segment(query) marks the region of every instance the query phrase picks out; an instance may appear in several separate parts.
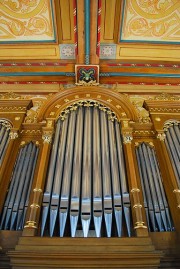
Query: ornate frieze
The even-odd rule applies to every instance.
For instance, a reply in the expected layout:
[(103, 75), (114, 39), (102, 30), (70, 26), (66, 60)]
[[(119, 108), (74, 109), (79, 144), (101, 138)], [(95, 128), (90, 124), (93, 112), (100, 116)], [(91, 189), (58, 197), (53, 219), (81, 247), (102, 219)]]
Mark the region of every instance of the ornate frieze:
[(6, 93), (0, 94), (0, 99), (3, 100), (11, 100), (24, 99), (24, 97), (16, 94), (12, 92), (8, 92)]
[(171, 94), (165, 93), (161, 93), (161, 94), (154, 97), (155, 98), (150, 97), (149, 100), (165, 101), (179, 101), (180, 99), (180, 97), (178, 96), (176, 96)]

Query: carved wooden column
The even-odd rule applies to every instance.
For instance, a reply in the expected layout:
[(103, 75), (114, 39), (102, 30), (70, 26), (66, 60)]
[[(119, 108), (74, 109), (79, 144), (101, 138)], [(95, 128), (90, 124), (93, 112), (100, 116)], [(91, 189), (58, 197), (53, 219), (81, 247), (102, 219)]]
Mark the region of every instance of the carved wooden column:
[(24, 225), (23, 235), (28, 236), (34, 236), (37, 232), (39, 221), (40, 211), (42, 199), (42, 197), (45, 181), (46, 174), (48, 163), (50, 151), (53, 132), (53, 128), (49, 126), (52, 125), (52, 121), (49, 121), (46, 128), (45, 126), (43, 129), (43, 136), (42, 134), (43, 143), (39, 165), (36, 181), (34, 185), (32, 199), (32, 203), (29, 207), (29, 213), (27, 219), (25, 227)]
[(136, 231), (136, 235), (140, 237), (141, 236), (148, 236), (148, 230), (146, 225), (145, 224), (145, 211), (143, 206), (140, 201), (142, 200), (142, 193), (141, 193), (138, 185), (135, 167), (133, 150), (131, 141), (133, 140), (132, 133), (132, 128), (129, 127), (129, 122), (127, 121), (123, 121), (122, 124), (122, 131), (124, 147), (126, 164), (127, 168), (127, 172), (129, 180), (130, 192), (133, 220), (134, 224), (134, 228)]

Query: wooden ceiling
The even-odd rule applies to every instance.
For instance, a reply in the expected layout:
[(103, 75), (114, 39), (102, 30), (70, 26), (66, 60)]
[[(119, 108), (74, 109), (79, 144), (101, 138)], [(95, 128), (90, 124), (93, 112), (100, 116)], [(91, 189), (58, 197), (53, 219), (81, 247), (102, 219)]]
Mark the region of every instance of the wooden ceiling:
[(99, 65), (100, 71), (100, 76), (99, 80), (101, 84), (119, 84), (123, 87), (130, 88), (136, 92), (146, 88), (148, 93), (151, 89), (163, 89), (180, 94), (180, 0), (174, 0), (81, 0), (1, 0), (0, 6), (0, 90), (4, 92), (7, 86), (11, 91), (17, 84), (22, 92), (25, 83), (29, 88), (33, 84), (38, 84), (39, 93), (48, 89), (59, 89), (61, 84), (75, 84), (75, 64), (86, 64)]

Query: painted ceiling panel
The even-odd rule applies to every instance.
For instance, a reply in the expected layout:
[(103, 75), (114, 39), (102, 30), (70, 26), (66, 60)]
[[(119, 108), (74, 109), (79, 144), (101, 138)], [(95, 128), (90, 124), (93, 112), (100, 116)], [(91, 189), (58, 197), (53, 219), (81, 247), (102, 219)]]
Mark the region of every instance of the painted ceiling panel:
[(164, 43), (175, 42), (180, 43), (180, 0), (124, 0), (123, 17), (123, 23), (121, 29), (121, 34), (120, 41), (131, 42), (135, 41), (136, 42), (160, 42)]
[(55, 39), (55, 33), (53, 21), (53, 9), (51, 0), (0, 0), (0, 42), (8, 43), (11, 42), (53, 42)]

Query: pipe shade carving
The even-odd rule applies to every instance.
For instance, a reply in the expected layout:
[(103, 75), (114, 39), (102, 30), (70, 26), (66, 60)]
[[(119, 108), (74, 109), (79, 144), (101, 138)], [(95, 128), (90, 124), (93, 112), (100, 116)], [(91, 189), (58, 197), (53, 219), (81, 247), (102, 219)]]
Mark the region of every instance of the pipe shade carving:
[(81, 101), (67, 109), (61, 113), (56, 125), (56, 130), (50, 159), (46, 185), (43, 200), (43, 205), (41, 223), (41, 236), (56, 236), (87, 237), (91, 236), (95, 237), (132, 236), (132, 229), (130, 209), (130, 203), (125, 171), (124, 157), (122, 147), (120, 125), (114, 116), (113, 112), (94, 101)]
[(145, 143), (143, 143), (136, 148), (136, 153), (139, 171), (141, 182), (144, 199), (144, 203), (149, 231), (157, 232), (166, 231), (173, 231), (174, 229), (173, 224), (170, 213), (168, 204), (163, 185), (158, 163), (156, 158), (155, 149)]
[(8, 145), (8, 143), (10, 139), (9, 135), (10, 133), (10, 128), (13, 127), (9, 124), (10, 123), (4, 120), (0, 120), (0, 166), (1, 166), (3, 159), (5, 155), (6, 150)]
[(26, 215), (27, 208), (29, 203), (29, 197), (32, 183), (38, 155), (39, 150), (37, 146), (31, 142), (23, 147), (20, 148), (18, 156), (13, 170), (9, 187), (0, 219), (0, 230), (22, 230), (23, 228)]

